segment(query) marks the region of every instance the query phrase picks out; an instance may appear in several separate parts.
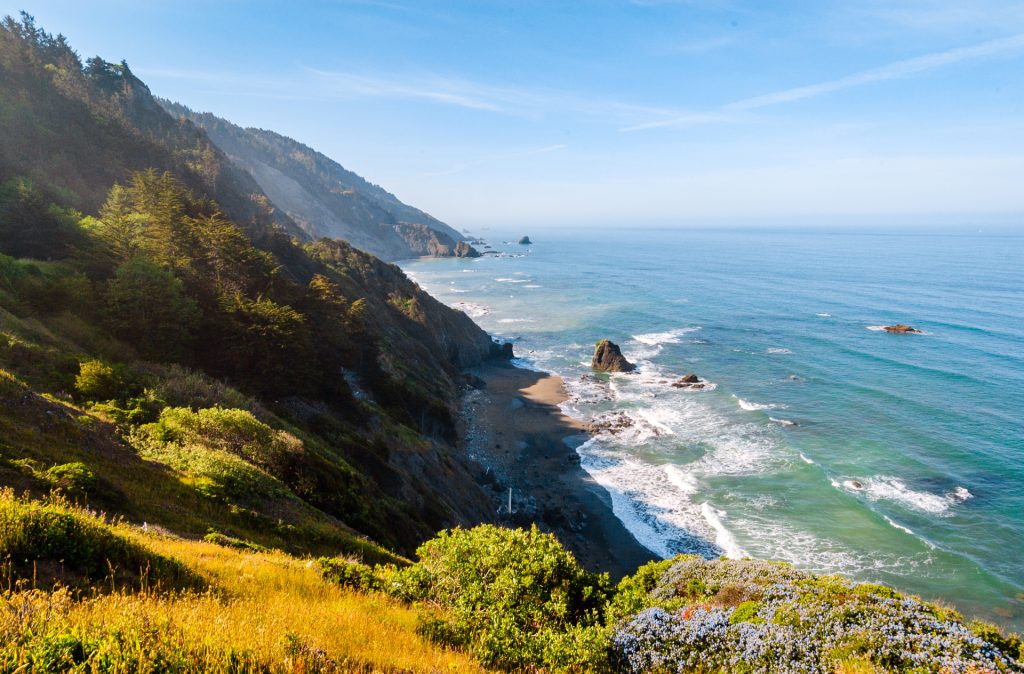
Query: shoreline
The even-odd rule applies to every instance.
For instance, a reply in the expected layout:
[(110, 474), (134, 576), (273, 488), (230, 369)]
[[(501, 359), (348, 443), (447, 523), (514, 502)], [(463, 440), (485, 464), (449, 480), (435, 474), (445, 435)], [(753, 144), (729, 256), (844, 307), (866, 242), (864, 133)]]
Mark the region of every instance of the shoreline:
[[(460, 414), (460, 447), (465, 454), (485, 467), (484, 483), (492, 497), (497, 520), (519, 526), (536, 523), (540, 529), (554, 533), (589, 571), (607, 571), (614, 580), (634, 573), (638, 566), (661, 558), (640, 544), (613, 512), (610, 495), (581, 466), (575, 449), (586, 437), (586, 430), (581, 423), (564, 415), (558, 405), (568, 398), (559, 376), (492, 362), (472, 369), (475, 385), (462, 399)], [(513, 515), (507, 515), (508, 490), (512, 488)]]

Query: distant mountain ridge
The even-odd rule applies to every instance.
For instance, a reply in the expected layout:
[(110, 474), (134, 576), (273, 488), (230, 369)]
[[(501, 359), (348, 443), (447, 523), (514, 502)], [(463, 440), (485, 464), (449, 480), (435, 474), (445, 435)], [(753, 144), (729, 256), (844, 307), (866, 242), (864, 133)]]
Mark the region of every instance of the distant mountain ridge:
[(241, 127), (210, 113), (200, 113), (174, 102), (157, 99), (168, 113), (204, 129), (214, 144), (229, 157), (236, 167), (251, 176), (277, 207), (281, 209), (311, 238), (340, 238), (387, 261), (425, 255), (450, 256), (471, 256), (475, 253), (468, 244), (458, 245), (465, 238), (455, 229), (424, 212), (400, 201), (396, 196), (347, 169), (325, 155), (297, 141), (272, 131)]

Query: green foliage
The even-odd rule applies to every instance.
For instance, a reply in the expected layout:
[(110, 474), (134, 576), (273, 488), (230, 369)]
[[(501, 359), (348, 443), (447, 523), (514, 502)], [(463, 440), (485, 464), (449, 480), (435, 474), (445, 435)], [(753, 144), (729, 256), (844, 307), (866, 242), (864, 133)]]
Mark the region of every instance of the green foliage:
[[(339, 557), (330, 558), (322, 557), (317, 560), (324, 580), (346, 587), (363, 591), (378, 591), (385, 587), (387, 571), (385, 567), (373, 567), (355, 560)], [(383, 569), (379, 573), (377, 568)]]
[[(212, 499), (252, 503), (260, 500), (286, 497), (289, 493), (286, 487), (272, 476), (229, 450), (233, 447), (241, 453), (247, 451), (257, 454), (273, 451), (266, 447), (227, 442), (216, 432), (210, 437), (206, 437), (201, 429), (190, 426), (192, 411), (178, 408), (166, 408), (157, 422), (141, 426), (131, 433), (130, 440), (142, 457), (168, 465), (190, 477), (194, 488), (202, 494)], [(185, 419), (185, 424), (178, 423)]]
[(193, 337), (192, 332), (199, 319), (199, 311), (195, 301), (185, 294), (183, 283), (170, 272), (143, 258), (133, 258), (119, 266), (114, 277), (107, 285), (105, 296), (105, 309), (106, 323), (114, 334), (132, 344), (142, 355), (158, 361), (178, 359), (189, 351)]
[(283, 471), (295, 457), (305, 451), (301, 441), (289, 433), (277, 430), (258, 420), (249, 411), (215, 407), (196, 411), (186, 408), (175, 408), (167, 407), (161, 413), (158, 421), (140, 429), (140, 433), (165, 443), (194, 447), (231, 454), (270, 472)]
[(608, 606), (608, 621), (614, 622), (625, 618), (653, 605), (651, 595), (663, 575), (672, 565), (687, 556), (678, 556), (672, 559), (650, 562), (638, 568), (634, 575), (624, 577), (615, 588), (614, 595)]
[(153, 378), (152, 389), (154, 397), (164, 401), (169, 406), (195, 409), (217, 407), (244, 409), (251, 411), (258, 407), (257, 403), (234, 388), (220, 381), (200, 372), (188, 369), (176, 364), (149, 366), (148, 371)]
[(752, 622), (758, 620), (757, 615), (760, 605), (757, 601), (744, 601), (737, 606), (731, 615), (729, 619), (730, 624), (736, 624), (744, 622)]
[(74, 381), (74, 389), (83, 400), (102, 401), (117, 399), (121, 394), (123, 385), (120, 377), (111, 366), (97, 360), (90, 360), (80, 363), (79, 372)]
[(49, 204), (44, 196), (31, 181), (24, 178), (13, 178), (0, 185), (0, 252), (16, 257), (47, 259), (66, 255), (70, 247), (81, 239), (75, 214)]
[(92, 470), (81, 461), (56, 465), (47, 470), (46, 477), (53, 487), (72, 497), (91, 495), (98, 491), (99, 482)]
[(588, 629), (601, 629), (600, 616), (609, 595), (608, 577), (584, 571), (553, 535), (536, 530), (507, 529), (485, 524), (472, 529), (445, 531), (418, 548), (419, 563), (397, 573), (391, 582), (391, 591), (407, 599), (424, 602), (440, 610), (425, 612), (422, 630), (433, 638), (471, 650), (485, 665), (507, 669), (546, 665), (561, 668), (570, 667), (572, 661), (601, 660), (593, 653), (572, 652), (571, 643), (589, 647), (605, 642), (583, 632)]
[(16, 498), (10, 490), (0, 490), (0, 560), (6, 560), (12, 579), (47, 584), (55, 582), (84, 583), (106, 580), (112, 586), (140, 586), (161, 584), (166, 587), (200, 587), (202, 583), (179, 563), (151, 552), (135, 542), (111, 529), (99, 516), (71, 508), (59, 502), (45, 504)]

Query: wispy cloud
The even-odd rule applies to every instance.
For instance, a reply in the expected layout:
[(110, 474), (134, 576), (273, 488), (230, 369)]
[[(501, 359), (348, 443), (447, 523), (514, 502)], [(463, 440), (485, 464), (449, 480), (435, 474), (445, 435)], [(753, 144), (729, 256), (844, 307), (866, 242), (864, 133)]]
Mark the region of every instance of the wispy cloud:
[(365, 76), (352, 73), (309, 70), (333, 93), (356, 97), (379, 97), (401, 99), (417, 99), (472, 109), (499, 112), (503, 110), (502, 103), (510, 97), (497, 90), (484, 91), (480, 86), (467, 86), (455, 81), (436, 78), (424, 78), (422, 83), (403, 82), (399, 80)]
[(701, 114), (690, 113), (624, 127), (622, 131), (636, 131), (656, 128), (689, 126), (710, 122), (725, 121), (736, 118), (737, 114), (758, 109), (815, 97), (879, 82), (908, 78), (921, 73), (967, 61), (980, 59), (1024, 50), (1024, 34), (984, 42), (976, 45), (948, 50), (896, 62), (833, 80), (778, 91), (726, 104), (716, 112)]
[(634, 121), (655, 116), (669, 116), (681, 114), (679, 110), (639, 105), (612, 99), (585, 96), (562, 90), (494, 85), (429, 73), (400, 76), (375, 76), (335, 71), (309, 70), (317, 79), (318, 86), (337, 97), (374, 97), (411, 100), (423, 100), (441, 104), (524, 117), (538, 117), (550, 114), (574, 114), (610, 118), (620, 123)]

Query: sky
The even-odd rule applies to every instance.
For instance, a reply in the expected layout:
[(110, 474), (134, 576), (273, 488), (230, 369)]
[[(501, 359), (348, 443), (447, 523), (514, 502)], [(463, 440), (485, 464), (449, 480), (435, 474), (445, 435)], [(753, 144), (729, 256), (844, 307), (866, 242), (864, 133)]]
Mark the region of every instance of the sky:
[(27, 10), (47, 31), (64, 34), (82, 55), (127, 62), (156, 94), (247, 126), (266, 128), (293, 137), (459, 229), (519, 226), (649, 227), (786, 225), (911, 227), (925, 225), (1024, 226), (1024, 3), (999, 0), (906, 0), (899, 2), (635, 0), (519, 1), (342, 0), (288, 3), (259, 0), (93, 0), (0, 2), (4, 14)]

